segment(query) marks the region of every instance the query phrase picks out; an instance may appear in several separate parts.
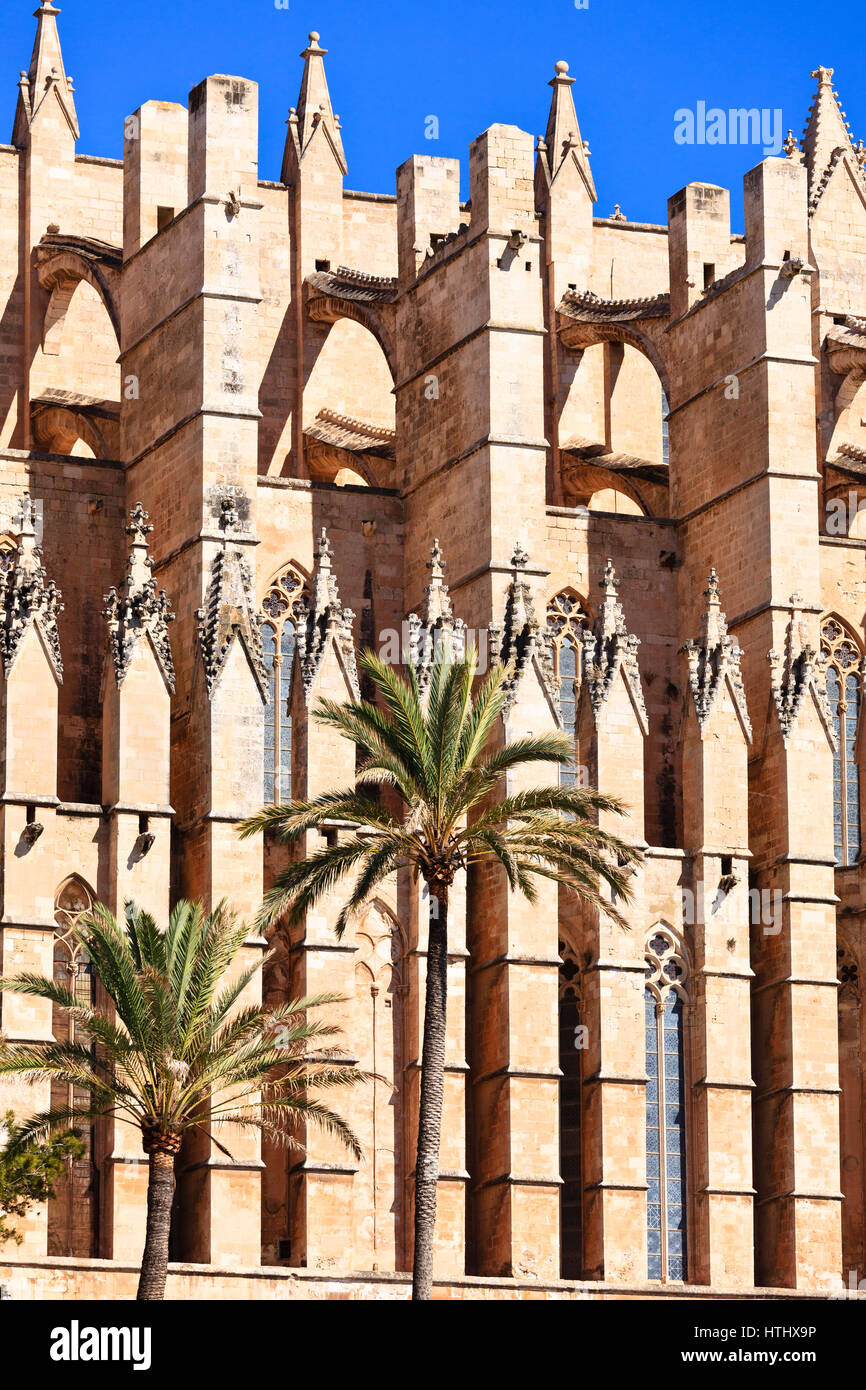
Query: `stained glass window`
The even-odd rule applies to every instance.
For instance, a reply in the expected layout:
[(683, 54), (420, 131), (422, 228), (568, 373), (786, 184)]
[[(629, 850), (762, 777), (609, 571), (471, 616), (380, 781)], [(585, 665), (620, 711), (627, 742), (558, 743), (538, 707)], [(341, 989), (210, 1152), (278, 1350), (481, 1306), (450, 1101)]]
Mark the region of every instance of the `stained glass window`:
[(662, 461), (664, 465), (669, 465), (669, 425), (668, 421), (669, 411), (669, 403), (663, 387), (661, 393), (662, 427)]
[(575, 766), (560, 765), (560, 786), (570, 788), (576, 785), (577, 745), (577, 707), (580, 677), (581, 631), (588, 626), (588, 618), (577, 595), (569, 590), (558, 594), (548, 606), (547, 633), (554, 675), (559, 691), (560, 710), (564, 732), (569, 735), (575, 747)]
[(645, 998), (647, 1088), (646, 1099), (646, 1131), (648, 1276), (650, 1280), (683, 1281), (687, 1278), (686, 1099), (685, 1054), (685, 997), (682, 983), (686, 976), (685, 959), (674, 937), (666, 931), (656, 930), (648, 945)]
[(834, 806), (834, 851), (837, 865), (846, 867), (857, 863), (861, 847), (859, 772), (856, 757), (856, 738), (862, 691), (863, 659), (853, 640), (835, 617), (823, 621), (821, 632), (823, 657), (826, 663), (826, 687), (836, 741), (833, 768)]
[(264, 804), (271, 804), (288, 800), (292, 794), (292, 733), (291, 698), (292, 671), (296, 640), (297, 607), (303, 596), (303, 580), (292, 570), (286, 570), (272, 585), (264, 601), (261, 631), (264, 659), (268, 677), (268, 704), (265, 712), (264, 733)]

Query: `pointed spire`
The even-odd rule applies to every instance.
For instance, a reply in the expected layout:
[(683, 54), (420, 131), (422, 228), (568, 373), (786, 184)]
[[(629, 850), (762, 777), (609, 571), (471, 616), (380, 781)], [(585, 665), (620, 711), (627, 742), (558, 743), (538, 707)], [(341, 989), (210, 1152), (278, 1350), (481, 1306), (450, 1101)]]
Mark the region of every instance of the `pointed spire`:
[(837, 742), (826, 692), (826, 674), (819, 674), (821, 660), (805, 636), (803, 618), (803, 600), (801, 594), (793, 593), (790, 599), (790, 613), (785, 639), (784, 653), (772, 650), (768, 653), (772, 694), (782, 733), (783, 743), (786, 748), (796, 726), (806, 693), (811, 691), (831, 746), (836, 750)]
[(230, 546), (229, 533), (230, 527), (227, 523), (223, 528), (222, 545), (215, 555), (204, 606), (195, 613), (208, 694), (211, 699), (236, 637), (241, 642), (263, 701), (268, 700), (268, 674), (265, 666), (259, 617), (256, 613), (251, 572), (242, 552), (235, 544)]
[(333, 642), (353, 699), (360, 698), (353, 630), (355, 613), (341, 604), (336, 578), (332, 569), (333, 552), (323, 526), (317, 546), (316, 561), (311, 585), (312, 597), (310, 601), (301, 600), (294, 606), (297, 617), (297, 653), (307, 707), (311, 705), (316, 681), (329, 647)]
[(18, 86), (19, 92), (12, 142), (19, 147), (24, 146), (28, 134), (45, 102), (53, 96), (59, 101), (75, 141), (80, 134), (75, 106), (73, 85), (65, 70), (57, 24), (57, 17), (61, 11), (53, 6), (49, 0), (45, 0), (33, 14), (37, 21), (37, 30), (28, 73), (22, 71)]
[(740, 666), (742, 652), (738, 645), (728, 634), (725, 614), (721, 607), (719, 582), (716, 570), (712, 568), (704, 595), (706, 602), (700, 638), (697, 642), (689, 640), (682, 647), (688, 658), (689, 680), (699, 724), (702, 730), (709, 721), (720, 691), (727, 682), (747, 740), (751, 742), (751, 727), (748, 715)]
[(594, 627), (583, 631), (584, 661), (584, 681), (596, 721), (600, 718), (620, 671), (626, 682), (642, 731), (648, 734), (648, 724), (637, 659), (639, 639), (628, 632), (622, 606), (618, 596), (620, 582), (616, 576), (612, 560), (608, 558), (599, 586), (604, 593)]
[(553, 91), (545, 138), (537, 147), (548, 184), (552, 184), (569, 161), (573, 161), (582, 179), (591, 203), (598, 199), (589, 163), (589, 149), (581, 135), (571, 90), (575, 80), (568, 76), (569, 64), (561, 59), (555, 65), (555, 75), (548, 84)]
[(849, 128), (836, 91), (832, 85), (833, 69), (819, 66), (810, 75), (819, 82), (803, 134), (803, 153), (808, 172), (810, 211), (814, 208), (828, 177), (839, 158), (845, 155), (851, 156), (853, 167), (856, 173), (857, 166)]
[(26, 491), (19, 504), (16, 527), (17, 550), (13, 564), (0, 573), (0, 657), (5, 675), (8, 679), (28, 627), (33, 623), (40, 632), (58, 683), (62, 683), (62, 663), (56, 617), (64, 611), (60, 592), (53, 581), (47, 581), (35, 527), (35, 507)]
[(151, 575), (151, 561), (148, 551), (148, 537), (153, 528), (141, 503), (136, 503), (125, 531), (132, 541), (126, 580), (119, 591), (113, 585), (104, 599), (103, 616), (108, 624), (110, 649), (117, 686), (121, 687), (129, 670), (137, 641), (143, 634), (148, 636), (168, 690), (173, 694), (175, 687), (175, 675), (167, 627), (174, 619), (166, 593), (160, 590)]
[(425, 598), (422, 614), (412, 613), (407, 618), (408, 646), (404, 660), (414, 669), (422, 695), (427, 690), (436, 652), (440, 645), (446, 644), (452, 656), (458, 660), (464, 655), (466, 647), (466, 630), (463, 620), (454, 618), (448, 588), (444, 578), (445, 562), (438, 537), (433, 544), (427, 566), (431, 574), (430, 584), (425, 587)]
[(559, 696), (554, 674), (549, 644), (543, 637), (535, 613), (528, 576), (529, 555), (520, 540), (515, 543), (511, 559), (512, 577), (506, 597), (504, 623), (490, 623), (488, 634), (491, 663), (512, 666), (512, 673), (503, 684), (506, 697), (504, 713), (508, 713), (516, 697), (521, 678), (533, 665), (544, 689), (557, 722), (561, 723)]
[(313, 30), (309, 35), (309, 45), (301, 54), (305, 64), (297, 107), (291, 109), (288, 121), (286, 153), (284, 158), (283, 175), (285, 180), (290, 146), (292, 146), (297, 164), (304, 158), (315, 136), (326, 139), (343, 174), (348, 172), (342, 143), (339, 117), (334, 114), (323, 62), (327, 51), (319, 45), (319, 33)]

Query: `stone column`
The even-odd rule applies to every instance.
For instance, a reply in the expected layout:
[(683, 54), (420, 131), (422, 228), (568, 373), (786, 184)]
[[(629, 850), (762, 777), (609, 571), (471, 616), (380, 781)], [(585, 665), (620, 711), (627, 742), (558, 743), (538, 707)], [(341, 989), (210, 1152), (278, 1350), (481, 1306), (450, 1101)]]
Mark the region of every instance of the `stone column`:
[(682, 743), (685, 846), (690, 857), (693, 949), (691, 1079), (694, 1146), (690, 1177), (696, 1225), (690, 1243), (690, 1276), (693, 1281), (730, 1289), (754, 1284), (754, 1252), (751, 1132), (751, 1072), (748, 865), (748, 754), (751, 732), (740, 668), (740, 650), (728, 634), (714, 570), (705, 591), (706, 607), (700, 639), (685, 643), (688, 670)]
[[(584, 1179), (586, 1198), (585, 1261), (588, 1277), (617, 1281), (644, 1281), (647, 1273), (645, 1127), (646, 1063), (643, 1026), (644, 934), (641, 872), (632, 877), (633, 901), (626, 906), (617, 904), (632, 925), (628, 931), (595, 909), (584, 912), (585, 938), (590, 957), (583, 976), (583, 1021), (589, 1030), (584, 1065)], [(600, 826), (639, 846), (644, 843), (644, 742), (648, 729), (637, 658), (638, 639), (628, 633), (613, 568), (609, 560), (601, 582), (603, 599), (594, 628), (585, 634), (578, 719), (580, 758), (587, 764), (590, 785), (619, 798), (627, 808), (627, 818), (606, 813), (599, 817)]]
[[(46, 580), (34, 528), (35, 516), (27, 493), (19, 504), (16, 525), (17, 552), (0, 590), (0, 841), (3, 863), (0, 927), (0, 974), (13, 977), (26, 971), (53, 978), (54, 914), (53, 886), (56, 882), (55, 811), (57, 804), (57, 739), (58, 689), (63, 677), (56, 618), (62, 607), (55, 583)], [(53, 1041), (51, 1004), (6, 992), (0, 1000), (0, 1029), (11, 1044)], [(0, 1079), (0, 1114), (10, 1107), (19, 1121), (50, 1106), (50, 1082), (32, 1086), (12, 1078)], [(16, 1227), (24, 1239), (20, 1255), (38, 1257), (47, 1255), (47, 1208), (35, 1206)]]

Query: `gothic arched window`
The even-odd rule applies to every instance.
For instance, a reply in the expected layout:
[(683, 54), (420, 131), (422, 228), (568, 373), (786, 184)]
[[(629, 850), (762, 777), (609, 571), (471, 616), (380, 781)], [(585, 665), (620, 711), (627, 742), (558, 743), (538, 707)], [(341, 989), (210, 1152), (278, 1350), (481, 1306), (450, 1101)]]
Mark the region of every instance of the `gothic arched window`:
[(561, 1207), (561, 1277), (565, 1279), (579, 1279), (583, 1273), (582, 1242), (582, 1203), (583, 1199), (581, 1153), (581, 1058), (586, 1030), (580, 1023), (580, 980), (579, 967), (572, 951), (566, 943), (560, 941), (559, 996), (559, 1064), (562, 1075), (559, 1084)]
[(577, 595), (569, 589), (556, 595), (547, 607), (547, 634), (555, 679), (559, 690), (560, 709), (564, 732), (570, 737), (575, 748), (575, 767), (560, 766), (560, 785), (567, 788), (575, 787), (577, 779), (576, 767), (577, 763), (577, 706), (580, 684), (580, 667), (582, 647), (581, 633), (588, 625), (588, 618)]
[(293, 569), (287, 569), (272, 583), (262, 605), (261, 634), (264, 659), (268, 675), (268, 705), (265, 711), (264, 736), (264, 777), (263, 790), (265, 804), (272, 804), (290, 800), (292, 793), (292, 743), (291, 682), (296, 639), (297, 604), (303, 597), (304, 581)]
[[(68, 1162), (66, 1175), (55, 1185), (55, 1195), (48, 1203), (48, 1254), (64, 1256), (89, 1257), (97, 1255), (98, 1191), (98, 1175), (94, 1159), (92, 1125), (75, 1120), (86, 1150), (80, 1159)], [(54, 982), (72, 993), (83, 1005), (92, 1006), (95, 1001), (95, 976), (89, 956), (75, 936), (75, 929), (80, 919), (94, 908), (94, 894), (78, 876), (71, 876), (61, 886), (55, 898), (55, 938), (53, 958)], [(90, 1046), (89, 1035), (62, 1007), (53, 1006), (52, 1029), (56, 1040)], [(51, 1084), (51, 1109), (66, 1109), (89, 1105), (88, 1091), (61, 1081)]]
[(646, 1122), (648, 1276), (652, 1280), (686, 1280), (687, 1274), (686, 1099), (685, 1052), (685, 983), (687, 968), (684, 953), (673, 933), (661, 926), (654, 928), (647, 945), (645, 999), (647, 1087)]
[(856, 738), (862, 691), (862, 657), (854, 641), (836, 618), (828, 618), (821, 625), (822, 655), (826, 663), (826, 686), (836, 740), (833, 769), (834, 795), (834, 851), (837, 863), (841, 868), (857, 863), (861, 849), (859, 771), (856, 759)]

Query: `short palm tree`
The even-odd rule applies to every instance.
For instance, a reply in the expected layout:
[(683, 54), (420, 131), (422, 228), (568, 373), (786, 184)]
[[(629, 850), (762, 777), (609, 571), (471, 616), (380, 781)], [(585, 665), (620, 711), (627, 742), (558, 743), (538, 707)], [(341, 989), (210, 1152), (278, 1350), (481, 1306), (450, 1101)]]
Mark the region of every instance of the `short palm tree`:
[[(415, 1176), (413, 1300), (431, 1298), (433, 1251), (444, 1075), (449, 891), (458, 871), (488, 860), (500, 863), (510, 888), (534, 900), (533, 878), (551, 879), (616, 917), (616, 911), (599, 890), (600, 878), (623, 900), (629, 897), (626, 868), (640, 858), (637, 850), (598, 826), (598, 812), (622, 812), (620, 803), (593, 790), (548, 785), (501, 796), (505, 775), (531, 763), (570, 763), (574, 747), (564, 734), (552, 733), (526, 737), (494, 750), (488, 747), (495, 724), (503, 710), (510, 668), (496, 667), (473, 696), (476, 662), (472, 650), (456, 660), (441, 643), (435, 656), (428, 690), (423, 694), (411, 666), (406, 680), (369, 650), (359, 661), (380, 702), (320, 700), (314, 717), (336, 729), (362, 751), (356, 781), (362, 785), (267, 808), (241, 825), (242, 836), (270, 830), (288, 842), (330, 819), (354, 824), (344, 840), (289, 865), (264, 899), (259, 925), (295, 924), (347, 874), (355, 879), (335, 926), (339, 936), (387, 876), (404, 866), (418, 873), (429, 889), (430, 907), (419, 1124)], [(394, 788), (402, 804), (399, 817), (363, 791), (364, 783)]]
[(30, 1082), (61, 1081), (87, 1092), (88, 1102), (38, 1113), (16, 1128), (16, 1150), (78, 1122), (110, 1116), (139, 1128), (149, 1163), (146, 1234), (137, 1298), (144, 1301), (162, 1300), (166, 1283), (175, 1158), (187, 1130), (205, 1130), (224, 1154), (231, 1155), (213, 1132), (229, 1124), (260, 1133), (276, 1143), (296, 1143), (293, 1131), (299, 1122), (312, 1122), (337, 1136), (359, 1157), (359, 1144), (347, 1124), (318, 1097), (322, 1090), (354, 1084), (365, 1077), (341, 1065), (330, 1037), (338, 1030), (309, 1019), (306, 1011), (337, 1000), (335, 995), (302, 998), (271, 1010), (239, 1002), (262, 960), (228, 975), (249, 933), (221, 904), (207, 915), (199, 904), (182, 901), (174, 908), (165, 932), (132, 902), (127, 903), (122, 925), (100, 904), (74, 928), (113, 1006), (113, 1011), (86, 1006), (60, 984), (32, 973), (0, 980), (0, 989), (39, 998), (66, 1009), (90, 1040), (17, 1045), (0, 1040), (0, 1074), (15, 1074)]

